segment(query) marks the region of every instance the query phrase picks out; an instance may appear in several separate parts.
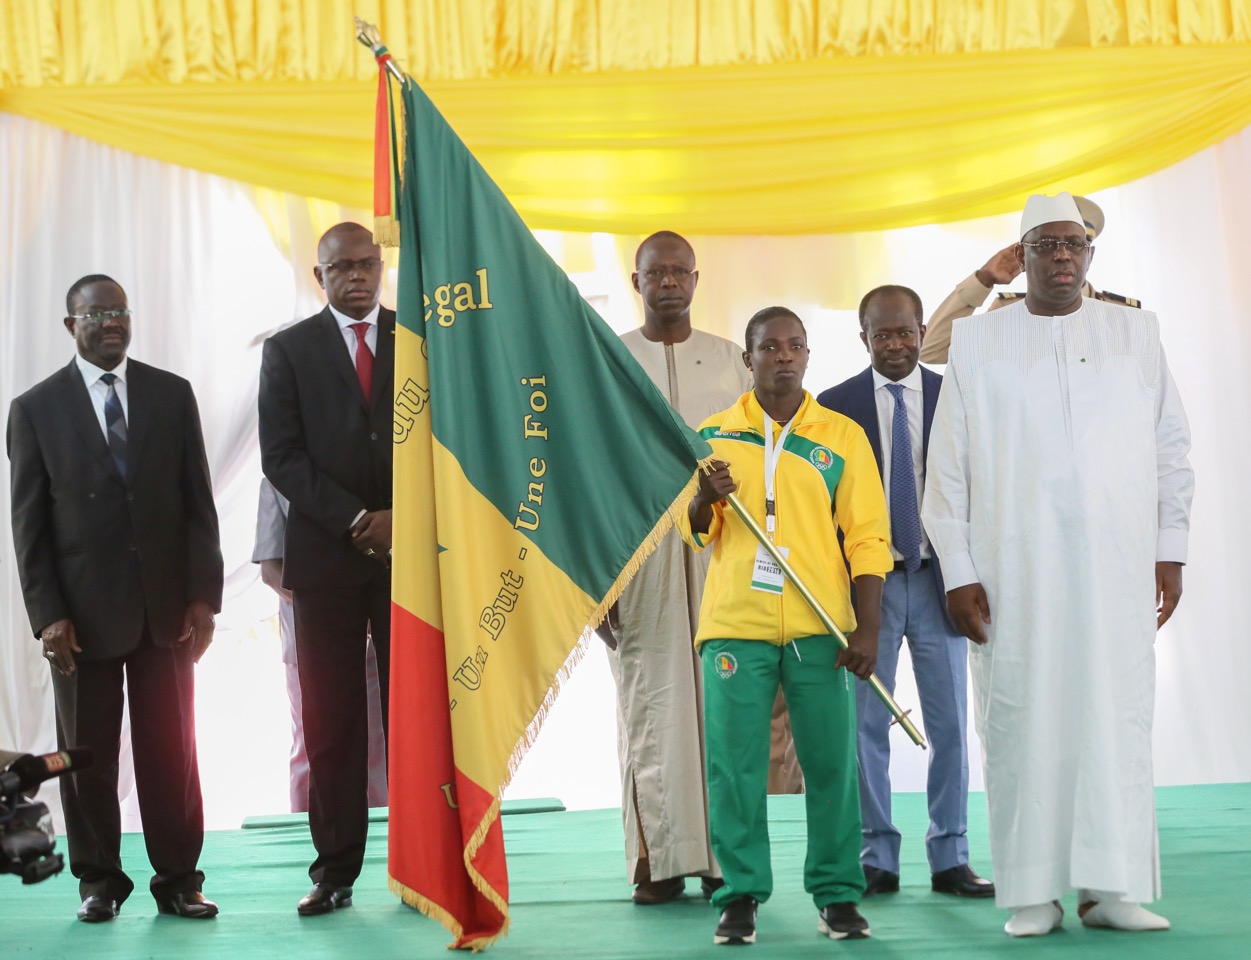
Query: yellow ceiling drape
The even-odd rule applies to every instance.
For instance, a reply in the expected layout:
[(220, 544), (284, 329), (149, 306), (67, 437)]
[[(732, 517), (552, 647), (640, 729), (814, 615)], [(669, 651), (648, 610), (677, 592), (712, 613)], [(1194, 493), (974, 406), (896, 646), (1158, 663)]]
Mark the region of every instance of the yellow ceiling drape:
[(1251, 0), (803, 0), (286, 0), (5, 0), (0, 6), (0, 88), (145, 83), (367, 80), (373, 66), (353, 38), (353, 14), (378, 25), (387, 44), (419, 82), (774, 63), (823, 59), (1119, 46), (1162, 46), (1251, 42)]
[(1036, 190), (1096, 190), (1154, 172), (1226, 137), (1251, 122), (1251, 0), (1076, 0), (1063, 4), (1034, 0), (924, 2), (752, 0), (582, 0), (409, 0), (290, 0), (112, 0), (8, 0), (0, 9), (0, 108), (162, 160), (353, 206), (369, 205), (374, 64), (351, 37), (351, 12), (379, 21), (385, 39), (534, 228), (640, 233), (662, 226), (703, 234), (798, 233), (880, 229), (1004, 212)]

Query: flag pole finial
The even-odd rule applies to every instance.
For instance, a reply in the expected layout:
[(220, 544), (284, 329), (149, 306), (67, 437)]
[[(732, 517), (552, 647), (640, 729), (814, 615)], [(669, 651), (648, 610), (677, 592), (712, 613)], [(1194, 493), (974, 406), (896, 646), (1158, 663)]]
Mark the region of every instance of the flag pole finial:
[(354, 22), (356, 29), (356, 39), (363, 45), (369, 48), (373, 54), (380, 67), (384, 67), (398, 80), (404, 84), (405, 78), (402, 72), (396, 64), (392, 55), (383, 43), (377, 26), (367, 22), (359, 17), (354, 17)]

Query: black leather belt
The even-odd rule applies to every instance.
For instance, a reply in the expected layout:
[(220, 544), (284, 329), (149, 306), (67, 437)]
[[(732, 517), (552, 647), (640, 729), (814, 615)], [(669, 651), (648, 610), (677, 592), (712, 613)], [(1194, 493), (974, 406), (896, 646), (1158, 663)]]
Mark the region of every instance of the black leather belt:
[[(894, 572), (904, 572), (906, 569), (906, 562), (903, 560), (897, 560), (894, 565)], [(920, 561), (920, 565), (919, 569), (925, 569), (929, 567), (931, 562), (929, 558), (922, 558)]]

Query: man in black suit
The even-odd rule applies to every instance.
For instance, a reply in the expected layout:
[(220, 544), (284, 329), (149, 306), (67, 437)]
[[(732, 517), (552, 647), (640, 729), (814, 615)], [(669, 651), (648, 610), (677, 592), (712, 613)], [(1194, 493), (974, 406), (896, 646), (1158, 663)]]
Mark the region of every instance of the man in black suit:
[(259, 424), (264, 474), (290, 503), (286, 529), (283, 586), (292, 591), (305, 738), (310, 768), (310, 827), (317, 856), (308, 872), (315, 885), (297, 906), (301, 916), (323, 914), (351, 904), (352, 886), (362, 867), (368, 827), (367, 786), (368, 750), (366, 640), (372, 634), (380, 684), (384, 733), (388, 715), (389, 674), (393, 384), (395, 313), (378, 305), (383, 266), (379, 249), (365, 227), (341, 222), (321, 237), (314, 274), (330, 302), (325, 310), (274, 335), (264, 344), (259, 397)]
[(197, 406), (188, 381), (126, 357), (132, 327), (126, 294), (119, 284), (105, 275), (90, 275), (76, 282), (68, 291), (66, 328), (76, 341), (77, 353), (69, 365), (12, 401), (7, 439), (11, 467), (12, 521), (18, 572), (31, 625), (51, 665), (59, 747), (91, 747), (94, 766), (60, 780), (71, 866), (83, 901), (77, 917), (86, 922), (111, 921), (135, 886), (121, 866), (118, 760), (124, 676), (129, 703), (136, 783), (147, 849), (155, 874), (149, 886), (161, 913), (200, 919), (214, 917), (219, 909), (200, 892), (204, 877), (197, 867), (203, 839), (203, 815), (194, 729), (194, 666), (210, 644), (222, 598), (223, 568), (217, 519)]
[[(856, 376), (821, 393), (818, 402), (857, 421), (865, 431), (873, 449), (886, 490), (895, 568), (887, 576), (883, 591), (877, 674), (893, 693), (901, 640), (907, 636), (931, 750), (926, 787), (931, 824), (925, 838), (933, 891), (969, 897), (993, 897), (994, 885), (978, 876), (969, 865), (967, 829), (967, 642), (948, 620), (942, 576), (922, 529), (919, 518), (928, 440), (943, 377), (917, 365), (925, 331), (920, 297), (909, 288), (891, 285), (872, 289), (860, 302), (861, 338), (870, 353), (871, 366)], [(889, 713), (864, 683), (857, 683), (857, 731), (863, 838), (861, 858), (866, 878), (866, 895), (898, 891), (900, 876), (900, 833), (891, 821)]]

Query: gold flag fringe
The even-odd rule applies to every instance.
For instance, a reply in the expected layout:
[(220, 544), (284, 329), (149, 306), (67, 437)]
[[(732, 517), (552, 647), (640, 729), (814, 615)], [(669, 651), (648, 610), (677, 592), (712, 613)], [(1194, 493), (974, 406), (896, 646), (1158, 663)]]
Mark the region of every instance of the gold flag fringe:
[(388, 874), (388, 885), (391, 891), (405, 903), (414, 908), (424, 915), (436, 920), (443, 925), (458, 939), (463, 935), (463, 927), (448, 910), (426, 897), (418, 893)]
[(698, 474), (708, 468), (714, 458), (710, 457), (699, 460), (696, 471), (637, 549), (612, 586), (591, 615), (575, 646), (557, 672), (547, 693), (509, 759), (507, 774), (496, 790), (497, 798), (510, 782), (521, 762), (536, 739), (561, 689), (588, 650), (591, 632), (607, 615), (609, 609), (617, 602), (625, 588), (637, 573), (647, 558), (657, 549), (667, 533), (672, 529), (680, 512), (686, 510), (698, 487)]
[[(535, 741), (563, 685), (586, 654), (592, 629), (599, 624), (647, 559), (657, 548), (674, 525), (680, 512), (686, 510), (698, 487), (699, 472), (709, 466), (713, 457), (699, 460), (696, 471), (642, 542), (593, 613), (574, 647), (558, 671), (534, 717), (509, 758), (507, 776), (496, 790), (494, 800), (470, 837), (464, 852), (464, 863), (475, 888), (503, 914), (504, 922), (498, 934), (467, 942), (463, 947), (479, 953), (507, 934), (511, 921), (509, 905), (474, 867), (473, 860), (500, 813), (500, 797), (524, 757)], [(463, 932), (454, 920), (445, 919), (446, 911), (391, 878), (391, 889), (406, 902), (428, 915), (440, 919), (459, 940)]]
[(484, 937), (468, 942), (464, 946), (474, 952), (479, 952), (508, 934), (511, 921), (509, 904), (474, 866), (473, 862), (491, 827), (499, 817), (501, 801), (498, 790), (492, 803), (470, 837), (464, 852), (464, 863), (468, 874), (476, 889), (500, 911), (503, 916), (503, 922), (499, 932), (490, 937)]

